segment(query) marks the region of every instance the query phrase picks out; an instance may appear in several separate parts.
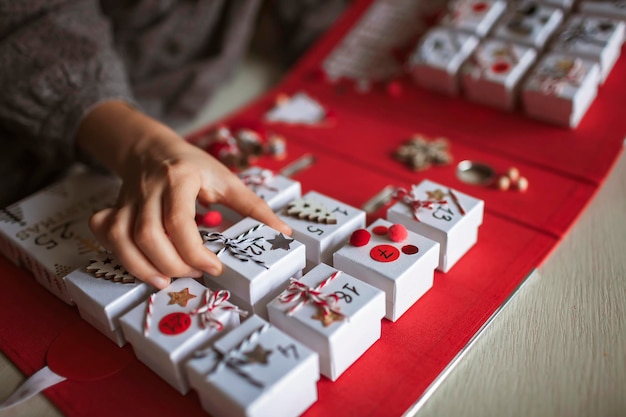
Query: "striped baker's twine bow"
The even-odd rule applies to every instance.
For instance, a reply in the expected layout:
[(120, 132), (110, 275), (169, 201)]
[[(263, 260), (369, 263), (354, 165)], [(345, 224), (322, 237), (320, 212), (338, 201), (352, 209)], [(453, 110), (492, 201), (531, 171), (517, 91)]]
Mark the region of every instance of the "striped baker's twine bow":
[(157, 294), (153, 293), (148, 297), (144, 318), (144, 322), (143, 331), (145, 337), (148, 337), (149, 334), (152, 321), (153, 308), (154, 302), (156, 295)]
[(278, 189), (270, 186), (266, 183), (270, 181), (274, 178), (274, 174), (269, 169), (264, 169), (257, 173), (248, 174), (242, 177), (241, 180), (245, 185), (254, 189), (258, 187), (263, 187), (271, 191), (278, 191)]
[(479, 78), (496, 64), (501, 63), (509, 64), (511, 68), (516, 66), (519, 62), (520, 57), (517, 53), (513, 43), (508, 42), (501, 48), (496, 48), (491, 51), (491, 58), (485, 58), (484, 56), (487, 51), (484, 46), (478, 45), (468, 61), (474, 66), (470, 73), (473, 78)]
[(264, 261), (256, 258), (245, 250), (247, 247), (265, 238), (261, 236), (252, 238), (248, 237), (265, 225), (259, 222), (259, 224), (245, 232), (234, 238), (228, 238), (220, 233), (203, 231), (200, 232), (205, 242), (217, 242), (222, 244), (225, 246), (216, 252), (217, 256), (226, 251), (232, 254), (236, 258), (244, 262), (251, 261), (269, 270), (269, 268)]
[(576, 86), (580, 85), (586, 74), (586, 71), (582, 63), (582, 59), (575, 58), (570, 62), (564, 60), (556, 63), (562, 67), (569, 65), (568, 69), (560, 68), (550, 68), (541, 73), (536, 76), (540, 84), (540, 89), (545, 95), (560, 94), (564, 87), (569, 84)]
[(414, 185), (409, 193), (405, 188), (399, 188), (394, 192), (393, 198), (397, 199), (407, 205), (412, 209), (414, 219), (419, 222), (418, 213), (421, 208), (433, 210), (433, 204), (447, 204), (447, 200), (433, 200), (429, 199), (425, 200), (419, 200), (417, 197), (417, 191)]
[(270, 327), (269, 323), (266, 323), (253, 331), (234, 348), (224, 354), (212, 348), (204, 351), (199, 351), (194, 354), (194, 358), (201, 358), (207, 355), (209, 350), (218, 354), (219, 358), (215, 365), (206, 373), (209, 377), (219, 372), (225, 367), (231, 370), (255, 387), (263, 388), (264, 384), (240, 368), (241, 365), (245, 365), (249, 363), (246, 359), (242, 358), (244, 351), (254, 347), (257, 342), (260, 335), (267, 331)]
[(557, 37), (566, 44), (571, 44), (580, 41), (594, 44), (600, 46), (605, 46), (608, 42), (598, 38), (596, 35), (601, 30), (598, 25), (594, 27), (589, 20), (581, 19), (578, 23), (568, 27)]
[(223, 331), (224, 325), (218, 320), (217, 315), (220, 311), (223, 311), (236, 313), (243, 317), (247, 316), (248, 312), (230, 304), (224, 304), (230, 297), (230, 292), (226, 290), (212, 291), (208, 288), (204, 294), (203, 303), (197, 308), (189, 312), (190, 316), (198, 316), (202, 328), (210, 327), (214, 328), (218, 331)]
[(280, 302), (289, 303), (296, 301), (300, 301), (287, 310), (287, 315), (291, 315), (309, 301), (310, 302), (322, 309), (324, 317), (332, 312), (343, 317), (343, 315), (336, 306), (339, 299), (336, 294), (324, 294), (321, 290), (341, 273), (341, 271), (336, 271), (314, 288), (309, 286), (294, 278), (290, 278), (290, 284), (282, 294), (278, 298)]

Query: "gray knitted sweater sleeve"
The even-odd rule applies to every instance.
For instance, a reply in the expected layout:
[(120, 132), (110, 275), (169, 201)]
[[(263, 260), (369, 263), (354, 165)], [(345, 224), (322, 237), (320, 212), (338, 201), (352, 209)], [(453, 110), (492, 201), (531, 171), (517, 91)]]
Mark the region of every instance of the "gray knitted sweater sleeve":
[[(244, 54), (253, 35), (262, 0), (0, 0), (0, 207), (32, 193), (59, 175), (81, 156), (75, 144), (75, 134), (82, 119), (90, 110), (103, 101), (121, 99), (136, 105), (148, 114), (172, 126), (189, 120), (231, 73)], [(279, 12), (276, 26), (284, 29), (278, 42), (284, 50), (301, 50), (337, 16), (348, 0), (281, 0), (264, 3)]]
[(82, 116), (92, 107), (102, 101), (117, 98), (133, 101), (121, 60), (114, 51), (108, 22), (101, 13), (98, 1), (90, 0), (0, 0), (0, 92), (0, 122), (4, 128), (22, 137), (64, 148), (64, 153), (73, 154), (73, 137)]

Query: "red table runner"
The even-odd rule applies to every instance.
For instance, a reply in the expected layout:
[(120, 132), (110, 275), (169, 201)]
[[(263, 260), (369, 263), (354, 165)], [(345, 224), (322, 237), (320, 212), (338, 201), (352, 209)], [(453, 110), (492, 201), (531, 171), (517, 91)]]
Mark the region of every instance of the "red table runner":
[[(302, 183), (303, 191), (316, 190), (359, 208), (386, 185), (407, 186), (428, 178), (485, 200), (485, 220), (479, 231), (478, 243), (446, 274), (436, 273), (434, 287), (395, 323), (383, 320), (382, 337), (334, 383), (322, 377), (319, 383), (319, 400), (307, 411), (306, 416), (358, 416), (399, 415), (409, 408), (423, 393), (518, 286), (544, 260), (575, 221), (603, 181), (620, 152), (626, 131), (626, 119), (623, 115), (626, 102), (626, 60), (622, 56), (578, 130), (568, 130), (533, 121), (518, 113), (506, 113), (431, 93), (413, 86), (408, 79), (398, 79), (404, 90), (399, 97), (388, 95), (384, 85), (375, 85), (368, 94), (324, 82), (311, 75), (317, 73), (321, 62), (343, 37), (370, 4), (372, 0), (357, 1), (345, 15), (275, 89), (223, 122), (262, 119), (265, 112), (273, 106), (276, 95), (304, 91), (334, 112), (334, 122), (323, 127), (312, 127), (266, 124), (272, 130), (287, 137), (288, 157), (281, 161), (262, 159), (259, 164), (277, 171), (307, 154), (315, 156), (315, 164), (293, 176)], [(68, 416), (144, 415), (149, 416), (182, 415), (187, 417), (204, 415), (194, 392), (183, 397), (133, 357), (119, 373), (104, 379), (84, 382), (67, 381), (47, 390), (46, 395)], [(0, 294), (0, 349), (28, 376), (45, 365), (45, 353), (58, 335), (81, 320), (77, 310), (60, 302), (42, 288), (25, 272), (0, 258), (4, 287)], [(500, 192), (495, 189), (464, 184), (456, 178), (455, 164), (415, 173), (389, 157), (395, 148), (416, 131), (432, 137), (445, 136), (450, 140), (455, 162), (467, 159), (485, 161), (501, 172), (514, 165), (529, 179), (530, 187), (526, 193)], [(112, 354), (119, 348), (87, 325), (81, 337), (93, 343), (102, 338), (100, 355)], [(189, 137), (192, 142), (204, 134), (205, 129)], [(122, 348), (132, 355), (131, 346)]]

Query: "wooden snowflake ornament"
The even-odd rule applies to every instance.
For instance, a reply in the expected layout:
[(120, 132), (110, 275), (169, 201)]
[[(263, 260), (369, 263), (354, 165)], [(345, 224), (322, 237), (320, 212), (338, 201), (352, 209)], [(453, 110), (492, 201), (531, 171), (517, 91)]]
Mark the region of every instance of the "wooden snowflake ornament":
[(292, 201), (287, 207), (286, 211), (288, 215), (301, 219), (324, 224), (337, 224), (337, 218), (333, 215), (334, 214), (316, 200), (303, 198)]
[(395, 151), (394, 156), (395, 159), (406, 164), (415, 171), (422, 171), (434, 165), (446, 165), (452, 162), (452, 156), (449, 151), (449, 144), (447, 139), (443, 138), (438, 138), (430, 141), (420, 134), (416, 134), (409, 140), (404, 143)]

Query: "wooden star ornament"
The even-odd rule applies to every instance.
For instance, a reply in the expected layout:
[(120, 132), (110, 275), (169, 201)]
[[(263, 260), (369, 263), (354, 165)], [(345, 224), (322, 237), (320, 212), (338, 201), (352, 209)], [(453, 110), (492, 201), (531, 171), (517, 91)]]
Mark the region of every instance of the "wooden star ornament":
[(258, 344), (251, 350), (243, 353), (246, 358), (246, 363), (250, 364), (255, 363), (266, 365), (269, 363), (268, 357), (272, 352), (272, 350), (268, 350), (264, 349), (262, 345)]
[(444, 191), (440, 189), (434, 189), (436, 190), (426, 192), (429, 200), (438, 200), (436, 201), (444, 200), (447, 194)]
[(169, 292), (170, 300), (167, 305), (177, 304), (182, 307), (186, 307), (189, 300), (197, 297), (197, 296), (189, 292), (189, 288), (185, 288), (178, 292)]
[(333, 323), (337, 321), (343, 321), (345, 317), (340, 313), (330, 310), (326, 311), (320, 308), (316, 314), (312, 316), (312, 319), (318, 320), (322, 323), (324, 327), (328, 327)]

